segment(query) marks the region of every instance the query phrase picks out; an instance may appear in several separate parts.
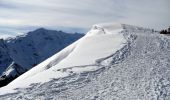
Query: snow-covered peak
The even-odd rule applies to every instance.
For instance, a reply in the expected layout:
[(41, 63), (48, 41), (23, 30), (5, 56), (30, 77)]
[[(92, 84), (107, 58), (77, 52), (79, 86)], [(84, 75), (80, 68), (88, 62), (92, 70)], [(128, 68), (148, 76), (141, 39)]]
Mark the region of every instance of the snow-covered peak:
[(93, 25), (91, 29), (86, 35), (87, 36), (101, 35), (104, 34), (114, 34), (122, 31), (123, 29), (123, 28), (122, 24), (116, 23), (105, 23), (101, 24), (97, 24)]

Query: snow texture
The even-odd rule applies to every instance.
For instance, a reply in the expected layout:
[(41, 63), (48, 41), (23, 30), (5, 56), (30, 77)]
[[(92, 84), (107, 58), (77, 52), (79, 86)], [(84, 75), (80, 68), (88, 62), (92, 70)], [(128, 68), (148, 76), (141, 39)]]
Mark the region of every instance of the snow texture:
[[(17, 100), (21, 100), (25, 99), (30, 100), (38, 99), (45, 100), (112, 100), (170, 100), (170, 69), (169, 71), (170, 63), (170, 37), (163, 35), (159, 34), (153, 30), (127, 25), (121, 24), (100, 24), (92, 28), (92, 30), (88, 32), (86, 36), (71, 45), (55, 55), (21, 76), (6, 87), (0, 89), (0, 99), (4, 100), (8, 99)], [(72, 57), (70, 56), (74, 56), (73, 65), (70, 61), (68, 66), (68, 61), (64, 60)], [(60, 56), (66, 52), (66, 56), (62, 57)], [(41, 69), (42, 70), (34, 73), (35, 70)], [(81, 53), (82, 49), (84, 53), (83, 57)], [(40, 81), (31, 80), (35, 78)], [(94, 58), (89, 60), (88, 57)], [(89, 52), (85, 51), (89, 48)], [(50, 65), (48, 69), (46, 65)], [(26, 87), (18, 87), (21, 85)], [(57, 64), (53, 62), (58, 61)], [(28, 82), (26, 84), (21, 82)], [(54, 64), (50, 63), (51, 60)], [(116, 25), (116, 31), (114, 31)], [(117, 41), (116, 38), (120, 38)], [(11, 90), (17, 88), (13, 91)], [(77, 60), (77, 63), (74, 61)]]

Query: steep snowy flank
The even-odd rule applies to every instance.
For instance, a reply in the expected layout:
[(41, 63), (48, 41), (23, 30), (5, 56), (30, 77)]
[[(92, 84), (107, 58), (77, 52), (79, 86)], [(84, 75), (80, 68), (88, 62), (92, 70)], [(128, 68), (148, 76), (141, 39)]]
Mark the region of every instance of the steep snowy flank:
[[(126, 40), (121, 32), (123, 29), (121, 25), (122, 24), (104, 24), (100, 25), (94, 25), (91, 30), (87, 33), (87, 35), (82, 38), (71, 45), (67, 47), (55, 55), (43, 62), (38, 65), (15, 80), (9, 85), (14, 86), (27, 86), (32, 83), (45, 82), (49, 81), (53, 78), (57, 78), (67, 76), (71, 73), (64, 73), (61, 69), (69, 68), (73, 69), (72, 68), (76, 67), (77, 68), (72, 70), (78, 70), (82, 69), (83, 71), (86, 70), (93, 69), (93, 70), (98, 68), (96, 64), (96, 60), (105, 57), (109, 56), (117, 51), (123, 47), (127, 41)], [(83, 69), (76, 66), (90, 66), (94, 68), (87, 68), (89, 67)]]
[(167, 36), (161, 35), (152, 30), (128, 25), (120, 24), (97, 24), (88, 32), (86, 36), (75, 42), (50, 58), (38, 65), (18, 78), (12, 82), (7, 86), (0, 89), (0, 99), (11, 99), (9, 98), (18, 99), (46, 99), (69, 100), (134, 100), (170, 100), (170, 79), (169, 81), (170, 73), (169, 69), (170, 61), (170, 56), (169, 58), (170, 50), (170, 38)]
[[(25, 72), (51, 56), (56, 53), (63, 49), (65, 47), (82, 37), (84, 35), (80, 34), (65, 33), (61, 31), (59, 31), (47, 30), (43, 28), (41, 28), (34, 31), (30, 32), (26, 34), (15, 37), (4, 39), (6, 40), (1, 39), (0, 44), (0, 75), (2, 75), (4, 82), (5, 80), (4, 79), (11, 80)], [(21, 67), (17, 67), (14, 65), (17, 65)], [(20, 71), (22, 72), (17, 72), (17, 70)], [(3, 84), (0, 84), (1, 87), (2, 85)]]

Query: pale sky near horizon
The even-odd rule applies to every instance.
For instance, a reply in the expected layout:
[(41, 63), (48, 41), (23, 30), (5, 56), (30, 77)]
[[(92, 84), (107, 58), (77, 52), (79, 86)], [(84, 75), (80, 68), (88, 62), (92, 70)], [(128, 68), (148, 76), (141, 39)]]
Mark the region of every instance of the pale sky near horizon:
[(0, 35), (14, 35), (29, 31), (29, 30), (33, 30), (37, 28), (42, 27), (49, 29), (63, 30), (67, 31), (76, 32), (84, 32), (88, 30), (92, 25), (98, 23), (113, 22), (122, 23), (152, 28), (159, 29), (157, 30), (170, 26), (170, 12), (169, 14), (170, 6), (170, 0), (0, 0)]

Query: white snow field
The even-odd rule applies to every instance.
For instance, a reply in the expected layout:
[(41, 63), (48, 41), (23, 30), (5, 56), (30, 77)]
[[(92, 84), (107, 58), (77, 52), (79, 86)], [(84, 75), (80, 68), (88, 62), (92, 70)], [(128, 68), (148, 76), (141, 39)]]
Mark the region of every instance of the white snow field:
[(5, 100), (33, 100), (37, 99), (44, 100), (170, 100), (170, 42), (170, 37), (162, 35), (152, 30), (123, 24), (118, 24), (113, 23), (109, 24), (98, 24), (93, 26), (92, 28), (85, 36), (56, 54), (38, 65), (22, 75), (5, 87), (0, 88), (0, 99)]

